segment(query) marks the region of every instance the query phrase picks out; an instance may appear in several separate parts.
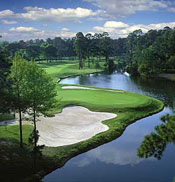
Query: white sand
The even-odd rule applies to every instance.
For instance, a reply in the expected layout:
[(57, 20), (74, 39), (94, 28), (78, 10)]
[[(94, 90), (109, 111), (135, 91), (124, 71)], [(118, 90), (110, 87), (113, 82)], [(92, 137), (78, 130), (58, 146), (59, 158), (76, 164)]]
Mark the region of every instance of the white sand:
[[(63, 86), (62, 89), (81, 89), (94, 90), (99, 90), (100, 92), (100, 89), (91, 88), (87, 87), (75, 86)], [(114, 92), (123, 93), (123, 91), (111, 90), (105, 90), (103, 91)]]
[[(92, 112), (86, 108), (79, 106), (73, 106), (69, 107), (65, 107), (61, 113), (57, 114), (53, 117), (47, 117), (41, 116), (39, 117), (39, 121), (37, 123), (37, 128), (39, 132), (40, 137), (39, 138), (38, 145), (43, 145), (55, 147), (60, 146), (74, 144), (84, 140), (86, 140), (92, 137), (101, 132), (108, 130), (108, 126), (101, 123), (102, 121), (110, 119), (116, 117), (116, 114), (101, 112)], [(16, 125), (20, 123), (16, 120), (10, 120), (8, 121), (0, 122), (0, 125)], [(27, 121), (23, 121), (23, 124), (32, 124), (31, 122)]]
[(91, 88), (78, 86), (63, 86), (62, 89), (80, 89), (93, 90), (99, 90), (97, 89)]
[(40, 117), (40, 121), (37, 122), (37, 128), (39, 131), (40, 137), (38, 143), (40, 145), (45, 144), (43, 145), (55, 147), (60, 146), (73, 144), (90, 138), (101, 132), (108, 130), (108, 126), (105, 125), (101, 123), (104, 120), (110, 119), (116, 117), (116, 115), (114, 114), (102, 112), (92, 112), (87, 109), (83, 107), (78, 106), (74, 106), (72, 107), (68, 107), (63, 109), (62, 113), (55, 115), (55, 117)]

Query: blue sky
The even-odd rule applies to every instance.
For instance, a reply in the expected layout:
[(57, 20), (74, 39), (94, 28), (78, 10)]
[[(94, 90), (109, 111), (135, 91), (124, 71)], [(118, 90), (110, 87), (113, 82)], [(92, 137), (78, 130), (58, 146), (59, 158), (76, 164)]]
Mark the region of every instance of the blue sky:
[(160, 29), (166, 26), (175, 27), (175, 0), (125, 0), (2, 0), (0, 3), (0, 33), (3, 37), (2, 40), (14, 41), (23, 39), (25, 40), (39, 38), (45, 39), (49, 37), (52, 38), (58, 36), (68, 38), (75, 36), (77, 32), (81, 31), (85, 34), (89, 32), (93, 33), (107, 31), (112, 38), (126, 37), (128, 34), (137, 29), (142, 29), (143, 33), (151, 29)]

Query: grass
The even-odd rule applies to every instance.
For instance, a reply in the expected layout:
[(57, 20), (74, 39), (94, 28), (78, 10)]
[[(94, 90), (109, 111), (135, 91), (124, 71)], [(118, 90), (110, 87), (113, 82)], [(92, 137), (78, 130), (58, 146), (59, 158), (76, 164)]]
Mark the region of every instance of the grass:
[[(23, 182), (25, 177), (30, 177), (34, 174), (35, 178), (42, 177), (57, 168), (62, 166), (66, 161), (79, 154), (85, 152), (98, 146), (113, 140), (121, 136), (125, 129), (129, 125), (137, 120), (155, 113), (163, 109), (163, 104), (162, 102), (152, 98), (138, 94), (125, 91), (121, 92), (110, 92), (105, 90), (113, 90), (111, 89), (98, 88), (92, 87), (88, 87), (97, 89), (95, 90), (91, 90), (73, 89), (67, 90), (60, 87), (64, 85), (58, 85), (57, 89), (58, 93), (57, 99), (60, 103), (58, 107), (49, 112), (55, 113), (60, 112), (63, 107), (70, 105), (80, 105), (85, 107), (93, 111), (103, 111), (117, 114), (117, 117), (109, 120), (103, 121), (103, 123), (109, 126), (109, 130), (98, 134), (90, 139), (71, 145), (59, 147), (44, 147), (43, 151), (43, 158), (39, 158), (37, 162), (37, 168), (34, 173), (32, 169), (33, 163), (30, 153), (30, 148), (27, 142), (30, 134), (32, 130), (32, 126), (23, 126), (24, 130), (24, 134), (25, 148), (22, 153), (16, 145), (4, 145), (3, 141), (9, 142), (16, 141), (12, 143), (19, 144), (19, 135), (18, 126), (1, 126), (0, 129), (0, 170), (4, 175), (8, 170), (8, 174), (16, 178), (14, 179), (21, 178)], [(62, 65), (51, 65), (47, 64), (41, 66), (49, 72), (49, 74), (56, 79), (73, 74), (82, 72), (74, 68), (75, 65), (70, 64)], [(10, 155), (9, 152), (13, 153), (14, 157)], [(16, 172), (13, 173), (15, 167)]]
[[(91, 65), (91, 66), (90, 70), (87, 65), (87, 62), (84, 66), (84, 68), (79, 70), (79, 66), (78, 63), (69, 63), (65, 64), (59, 63), (43, 63), (45, 64), (40, 64), (41, 67), (46, 70), (49, 75), (56, 81), (60, 81), (59, 80), (70, 76), (74, 76), (78, 75), (87, 74), (98, 72), (102, 72), (102, 69), (95, 69), (94, 65)], [(101, 64), (102, 66), (102, 63)]]
[[(19, 126), (17, 125), (11, 125), (7, 126), (0, 126), (0, 139), (3, 140), (3, 139), (6, 140), (13, 140), (17, 142), (18, 144), (19, 142)], [(27, 125), (23, 125), (23, 140), (24, 144), (28, 144), (28, 140), (29, 136), (31, 133), (33, 129), (33, 126)]]

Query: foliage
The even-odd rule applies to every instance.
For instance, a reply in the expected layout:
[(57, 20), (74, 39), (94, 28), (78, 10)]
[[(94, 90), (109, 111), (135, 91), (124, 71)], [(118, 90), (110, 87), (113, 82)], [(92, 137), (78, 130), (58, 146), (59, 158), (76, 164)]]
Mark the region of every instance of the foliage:
[(0, 99), (1, 97), (0, 102), (0, 112), (8, 112), (11, 104), (11, 100), (10, 93), (11, 84), (8, 79), (8, 78), (10, 71), (11, 62), (8, 55), (7, 56), (7, 52), (5, 50), (1, 50), (0, 53)]
[(85, 58), (86, 46), (86, 40), (82, 32), (78, 32), (76, 35), (76, 38), (74, 44), (76, 53), (79, 59), (79, 69), (82, 69), (83, 67), (83, 58)]
[(31, 61), (30, 63), (29, 61), (27, 68), (26, 73), (24, 76), (25, 81), (26, 79), (27, 84), (25, 88), (26, 90), (26, 98), (28, 98), (29, 106), (34, 110), (37, 112), (44, 114), (44, 112), (48, 110), (53, 107), (55, 103), (55, 99), (54, 98), (56, 95), (55, 86), (56, 88), (56, 83), (54, 83), (52, 79), (46, 72), (46, 71), (39, 67), (36, 62)]
[(143, 34), (141, 30), (134, 31), (134, 32), (129, 34), (127, 38), (127, 51), (126, 68), (129, 73), (133, 75), (138, 75), (149, 76), (161, 73), (174, 73), (175, 71), (175, 56), (174, 52), (175, 40), (175, 29), (172, 29), (168, 27), (166, 27), (162, 30), (151, 30), (144, 34)]
[(9, 76), (10, 79), (12, 83), (13, 104), (13, 107), (18, 111), (19, 115), (20, 136), (20, 146), (22, 149), (23, 145), (23, 141), (22, 126), (22, 112), (25, 112), (28, 107), (28, 99), (26, 96), (26, 87), (27, 83), (25, 79), (25, 75), (27, 70), (27, 61), (22, 58), (19, 54), (15, 54), (14, 58), (13, 59), (13, 63), (11, 68), (11, 72)]
[(138, 156), (144, 158), (142, 157), (147, 158), (153, 156), (158, 159), (161, 159), (162, 156), (167, 144), (170, 143), (171, 143), (175, 144), (175, 115), (169, 116), (171, 115), (167, 114), (161, 117), (161, 121), (164, 122), (160, 125), (155, 127), (155, 132), (153, 132), (149, 135), (145, 136), (145, 137), (141, 145), (138, 149)]

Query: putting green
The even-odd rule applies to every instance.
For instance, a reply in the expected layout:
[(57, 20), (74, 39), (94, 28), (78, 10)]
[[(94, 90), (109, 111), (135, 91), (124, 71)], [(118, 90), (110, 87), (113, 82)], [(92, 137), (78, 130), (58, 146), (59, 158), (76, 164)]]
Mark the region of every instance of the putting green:
[(107, 91), (104, 89), (95, 90), (75, 89), (59, 89), (58, 92), (58, 99), (61, 99), (61, 102), (64, 103), (77, 103), (81, 104), (81, 103), (101, 108), (108, 108), (106, 109), (114, 108), (135, 107), (139, 107), (144, 105), (145, 106), (151, 103), (152, 101), (153, 100), (149, 97), (134, 93), (128, 92), (111, 92)]

